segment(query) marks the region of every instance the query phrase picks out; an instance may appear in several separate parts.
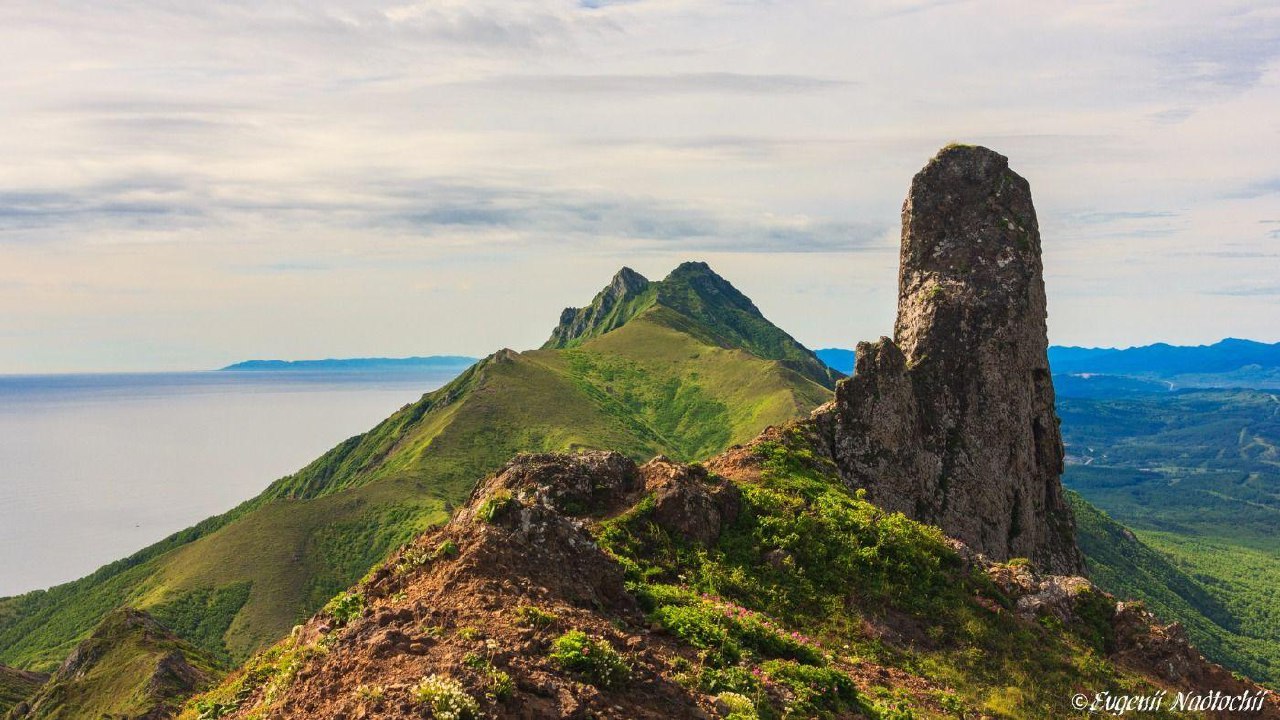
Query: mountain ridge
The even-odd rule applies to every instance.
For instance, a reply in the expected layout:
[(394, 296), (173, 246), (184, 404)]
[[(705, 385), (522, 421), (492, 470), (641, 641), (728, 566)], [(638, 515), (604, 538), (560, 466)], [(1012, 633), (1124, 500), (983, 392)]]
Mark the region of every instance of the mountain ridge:
[(741, 347), (762, 358), (781, 362), (823, 386), (832, 388), (840, 376), (820, 361), (815, 354), (765, 318), (756, 305), (703, 261), (689, 261), (680, 264), (661, 281), (650, 281), (626, 266), (616, 274), (610, 284), (596, 295), (591, 304), (580, 308), (566, 308), (562, 313), (561, 320), (541, 349), (569, 349), (587, 340), (604, 335), (656, 306), (666, 307), (695, 322), (707, 342), (726, 347)]
[(763, 359), (746, 350), (706, 341), (714, 332), (663, 304), (603, 334), (563, 350), (499, 351), (467, 368), (458, 378), (410, 403), (367, 432), (344, 441), (297, 472), (276, 481), (255, 498), (72, 583), (0, 601), (0, 660), (32, 668), (53, 669), (111, 608), (131, 604), (164, 616), (166, 609), (210, 602), (208, 626), (198, 639), (206, 649), (238, 659), (275, 640), (396, 547), (445, 518), (453, 504), (463, 501), (474, 482), (518, 451), (616, 448), (639, 460), (661, 454), (694, 461), (752, 437), (766, 426), (802, 416), (827, 399), (829, 390), (779, 361)]

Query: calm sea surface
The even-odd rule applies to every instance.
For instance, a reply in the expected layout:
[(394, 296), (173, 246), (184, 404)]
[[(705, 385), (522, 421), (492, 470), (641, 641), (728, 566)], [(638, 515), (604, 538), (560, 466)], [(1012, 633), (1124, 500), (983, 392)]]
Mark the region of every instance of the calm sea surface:
[(416, 370), (353, 372), (231, 372), (29, 376), (0, 376), (0, 597), (73, 580), (209, 516), (220, 513), (257, 494), (273, 480), (296, 471), (341, 440), (367, 430), (390, 413), (451, 379), (456, 371)]

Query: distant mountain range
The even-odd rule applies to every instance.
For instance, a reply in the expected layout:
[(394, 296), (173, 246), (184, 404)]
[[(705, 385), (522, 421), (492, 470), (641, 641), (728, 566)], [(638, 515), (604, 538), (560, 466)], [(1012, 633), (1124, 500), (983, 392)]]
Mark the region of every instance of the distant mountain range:
[(462, 356), (440, 356), (389, 358), (382, 357), (286, 361), (284, 360), (250, 360), (236, 363), (219, 369), (221, 371), (290, 371), (295, 372), (336, 371), (401, 370), (432, 369), (462, 369), (475, 363), (478, 358)]
[[(1157, 392), (1187, 387), (1280, 388), (1280, 343), (1269, 344), (1243, 339), (1228, 338), (1210, 345), (1180, 346), (1160, 343), (1123, 349), (1051, 346), (1048, 352), (1052, 371), (1061, 378), (1054, 383), (1076, 391), (1083, 384), (1101, 383), (1130, 390)], [(852, 374), (855, 361), (854, 350), (828, 348), (815, 351), (817, 356), (833, 369), (846, 374)], [(1060, 376), (1078, 376), (1069, 379)]]

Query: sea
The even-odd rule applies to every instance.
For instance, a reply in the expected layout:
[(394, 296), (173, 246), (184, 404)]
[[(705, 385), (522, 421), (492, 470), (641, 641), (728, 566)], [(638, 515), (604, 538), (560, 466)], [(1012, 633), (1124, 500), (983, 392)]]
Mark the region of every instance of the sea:
[(369, 429), (391, 413), (452, 379), (460, 369), (417, 368), (351, 371), (229, 371), (129, 374), (0, 375), (0, 598), (45, 588), (81, 577), (203, 519), (221, 513), (258, 494), (274, 480), (296, 471), (341, 441)]

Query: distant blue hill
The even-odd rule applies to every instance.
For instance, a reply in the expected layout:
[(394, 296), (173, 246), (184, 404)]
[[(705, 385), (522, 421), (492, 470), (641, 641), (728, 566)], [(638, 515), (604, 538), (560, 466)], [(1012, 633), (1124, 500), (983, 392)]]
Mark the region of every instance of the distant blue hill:
[(1049, 348), (1049, 359), (1054, 372), (1060, 373), (1150, 374), (1165, 377), (1190, 374), (1227, 373), (1253, 367), (1261, 370), (1280, 368), (1280, 343), (1268, 344), (1247, 340), (1228, 338), (1211, 345), (1189, 346), (1175, 346), (1163, 343), (1124, 349), (1064, 347)]
[(220, 371), (309, 371), (346, 371), (456, 369), (460, 370), (475, 363), (477, 358), (463, 356), (431, 356), (425, 357), (391, 358), (356, 358), (290, 361), (278, 360), (252, 360), (240, 362), (221, 368)]
[(824, 348), (814, 352), (827, 366), (846, 375), (852, 375), (855, 365), (856, 358), (854, 350), (834, 348)]
[[(1280, 343), (1269, 344), (1243, 339), (1228, 338), (1210, 345), (1178, 346), (1162, 343), (1121, 349), (1051, 346), (1048, 351), (1049, 361), (1057, 383), (1073, 395), (1112, 394), (1124, 391), (1141, 392), (1165, 391), (1186, 387), (1259, 388), (1271, 389), (1280, 388)], [(817, 356), (831, 367), (846, 374), (852, 374), (855, 360), (854, 350), (829, 348), (816, 351)], [(1068, 385), (1065, 376), (1075, 376)]]

